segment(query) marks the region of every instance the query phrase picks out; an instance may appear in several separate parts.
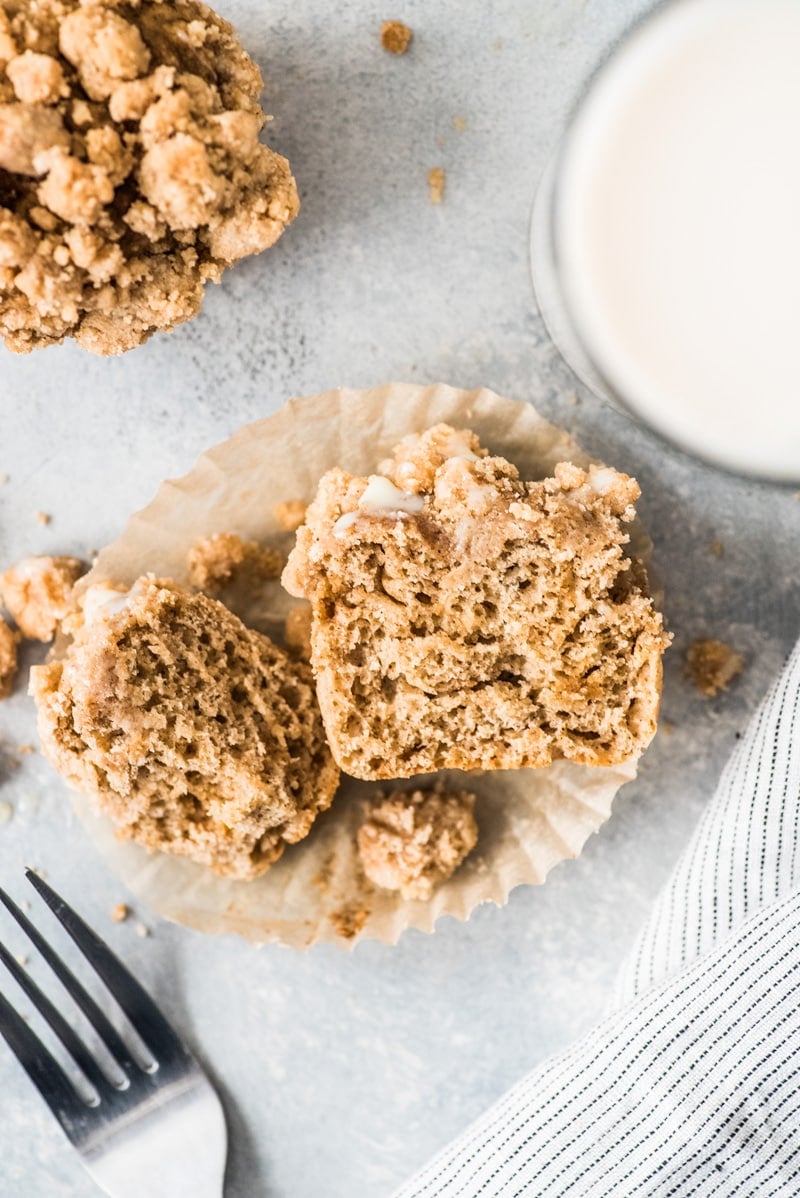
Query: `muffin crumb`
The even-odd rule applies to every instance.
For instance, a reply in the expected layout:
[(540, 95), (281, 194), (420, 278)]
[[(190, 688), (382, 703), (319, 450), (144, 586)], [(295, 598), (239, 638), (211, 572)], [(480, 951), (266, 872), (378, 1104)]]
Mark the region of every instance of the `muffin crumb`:
[(274, 507), (274, 513), (279, 525), (284, 531), (295, 532), (304, 521), (307, 506), (303, 501), (295, 499), (279, 503)]
[(439, 204), (443, 201), (446, 183), (446, 176), (444, 168), (440, 167), (435, 167), (430, 170), (428, 175), (429, 193), (429, 202), (432, 204)]
[(198, 589), (210, 594), (215, 594), (229, 584), (244, 580), (266, 580), (278, 578), (284, 565), (283, 555), (272, 548), (260, 546), (257, 542), (243, 539), (234, 533), (220, 533), (196, 541), (189, 551), (187, 559), (191, 584)]
[(719, 557), (724, 556), (724, 545), (719, 539), (713, 539), (708, 546), (709, 553), (714, 556)]
[(361, 903), (353, 902), (346, 905), (340, 909), (329, 914), (329, 920), (339, 936), (344, 939), (353, 939), (363, 928), (371, 911)]
[(284, 637), (287, 649), (293, 656), (307, 662), (311, 661), (311, 604), (304, 604), (290, 610), (287, 614), (285, 621)]
[(4, 825), (9, 823), (13, 820), (14, 810), (12, 804), (4, 800), (0, 802), (0, 825)]
[(137, 923), (136, 928), (136, 934), (142, 938), (146, 938), (151, 935), (151, 931), (149, 927), (143, 923)]
[(456, 132), (461, 133), (465, 132), (468, 126), (468, 118), (461, 115), (457, 115), (453, 117), (453, 126)]
[(5, 620), (0, 617), (0, 700), (8, 698), (13, 691), (18, 669), (18, 656), (17, 647), (19, 638)]
[(52, 517), (50, 514), (43, 511), (37, 511), (35, 514), (35, 518), (40, 525), (47, 526), (52, 522)]
[(428, 900), (439, 885), (450, 878), (477, 843), (478, 831), (473, 812), (476, 797), (472, 793), (431, 789), (399, 792), (381, 798), (370, 807), (365, 821), (358, 833), (358, 848), (363, 868), (368, 879), (381, 888), (398, 891), (404, 900)]
[(110, 916), (113, 921), (119, 923), (125, 922), (128, 918), (130, 914), (130, 909), (123, 901), (115, 905), (110, 912)]
[(700, 693), (707, 697), (713, 697), (723, 690), (743, 671), (745, 657), (720, 640), (708, 638), (699, 638), (689, 648), (686, 655), (686, 672)]
[(26, 557), (0, 575), (0, 595), (24, 638), (46, 642), (52, 640), (61, 622), (69, 612), (74, 584), (84, 571), (84, 565), (79, 559), (63, 556), (42, 555)]
[(408, 49), (413, 37), (413, 30), (401, 21), (397, 20), (384, 21), (381, 27), (380, 40), (384, 49), (395, 55), (404, 55)]

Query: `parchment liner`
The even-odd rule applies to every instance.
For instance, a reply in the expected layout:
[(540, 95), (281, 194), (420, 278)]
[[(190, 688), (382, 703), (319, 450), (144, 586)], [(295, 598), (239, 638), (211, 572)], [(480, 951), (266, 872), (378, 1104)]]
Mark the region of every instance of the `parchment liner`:
[[(618, 767), (588, 767), (560, 761), (545, 769), (451, 775), (457, 786), (477, 792), (478, 845), (453, 878), (438, 889), (430, 901), (403, 901), (398, 895), (369, 886), (359, 867), (354, 838), (367, 800), (381, 787), (345, 778), (330, 810), (319, 817), (310, 836), (287, 852), (264, 876), (249, 882), (228, 881), (191, 862), (116, 839), (111, 821), (97, 814), (90, 799), (75, 794), (75, 807), (104, 858), (138, 897), (162, 916), (207, 933), (237, 933), (254, 943), (275, 942), (301, 949), (321, 940), (349, 947), (366, 938), (394, 944), (407, 926), (430, 932), (443, 913), (464, 920), (480, 902), (504, 904), (515, 885), (541, 883), (555, 863), (578, 855), (588, 837), (608, 819), (617, 789), (636, 775), (635, 760)], [(341, 389), (290, 401), (276, 415), (247, 426), (202, 457), (186, 477), (165, 482), (150, 505), (132, 517), (123, 534), (101, 554), (80, 589), (104, 579), (130, 584), (144, 572), (187, 582), (186, 551), (197, 538), (226, 530), (289, 549), (294, 535), (280, 532), (273, 510), (276, 503), (292, 499), (311, 500), (321, 474), (336, 464), (355, 474), (369, 474), (402, 437), (441, 421), (473, 429), (486, 447), (516, 463), (524, 479), (548, 477), (559, 460), (586, 465), (591, 461), (566, 432), (544, 421), (530, 405), (506, 400), (488, 391), (392, 384), (364, 391)], [(280, 639), (285, 613), (293, 603), (276, 582), (261, 597), (223, 596), (247, 622)], [(633, 552), (647, 557), (650, 544), (638, 526), (633, 526)], [(418, 780), (382, 784), (383, 789), (413, 787)]]

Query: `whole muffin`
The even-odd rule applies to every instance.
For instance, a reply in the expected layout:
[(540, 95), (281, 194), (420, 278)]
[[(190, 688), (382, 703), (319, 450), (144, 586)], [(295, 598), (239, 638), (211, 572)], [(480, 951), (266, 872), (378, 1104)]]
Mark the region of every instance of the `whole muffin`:
[(218, 282), (226, 266), (272, 245), (300, 208), (288, 162), (257, 140), (265, 118), (258, 99), (263, 85), (260, 71), (235, 38), (233, 28), (198, 0), (0, 0), (0, 334), (9, 348), (20, 353), (72, 337), (85, 348), (99, 354), (119, 354), (143, 342), (155, 331), (171, 329), (199, 312), (206, 281)]

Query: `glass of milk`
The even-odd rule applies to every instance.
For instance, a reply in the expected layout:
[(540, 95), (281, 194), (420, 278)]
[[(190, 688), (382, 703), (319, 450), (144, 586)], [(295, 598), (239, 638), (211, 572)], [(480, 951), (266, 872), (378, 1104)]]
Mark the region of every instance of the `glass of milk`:
[(541, 312), (558, 347), (580, 377), (600, 395), (621, 406), (685, 450), (732, 471), (784, 482), (800, 482), (800, 0), (669, 0), (638, 24), (603, 62), (588, 85), (541, 186), (534, 211), (531, 246), (534, 281)]

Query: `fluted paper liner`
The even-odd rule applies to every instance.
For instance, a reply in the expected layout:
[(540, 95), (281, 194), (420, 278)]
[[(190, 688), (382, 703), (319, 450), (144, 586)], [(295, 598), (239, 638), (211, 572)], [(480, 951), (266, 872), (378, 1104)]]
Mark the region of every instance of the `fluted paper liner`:
[[(407, 926), (430, 932), (443, 913), (464, 920), (480, 902), (505, 903), (516, 885), (541, 883), (555, 863), (578, 855), (588, 837), (608, 819), (617, 789), (636, 775), (636, 761), (613, 767), (588, 767), (561, 761), (542, 769), (447, 775), (458, 788), (475, 791), (479, 842), (461, 868), (426, 901), (404, 901), (397, 894), (370, 886), (360, 868), (354, 838), (369, 799), (378, 789), (411, 788), (420, 780), (375, 784), (345, 778), (331, 808), (319, 817), (308, 839), (292, 847), (263, 877), (247, 882), (227, 880), (192, 862), (117, 839), (113, 826), (85, 796), (76, 795), (76, 808), (105, 859), (143, 903), (165, 917), (207, 933), (237, 933), (253, 942), (275, 942), (301, 949), (321, 940), (351, 946), (365, 938), (394, 944)], [(132, 518), (120, 538), (103, 550), (81, 588), (105, 579), (128, 584), (146, 572), (187, 582), (186, 551), (198, 537), (228, 531), (289, 549), (294, 535), (279, 531), (274, 505), (292, 499), (311, 501), (322, 473), (336, 465), (356, 474), (370, 474), (403, 436), (442, 421), (473, 429), (485, 446), (515, 463), (526, 480), (550, 476), (557, 462), (570, 460), (584, 466), (591, 461), (566, 432), (549, 424), (528, 404), (509, 401), (490, 392), (391, 384), (365, 391), (340, 389), (288, 402), (276, 415), (247, 426), (205, 455), (185, 477), (163, 483), (152, 503)], [(225, 598), (250, 624), (278, 637), (291, 601), (276, 582), (258, 599)], [(635, 553), (648, 552), (646, 537), (634, 527)]]

